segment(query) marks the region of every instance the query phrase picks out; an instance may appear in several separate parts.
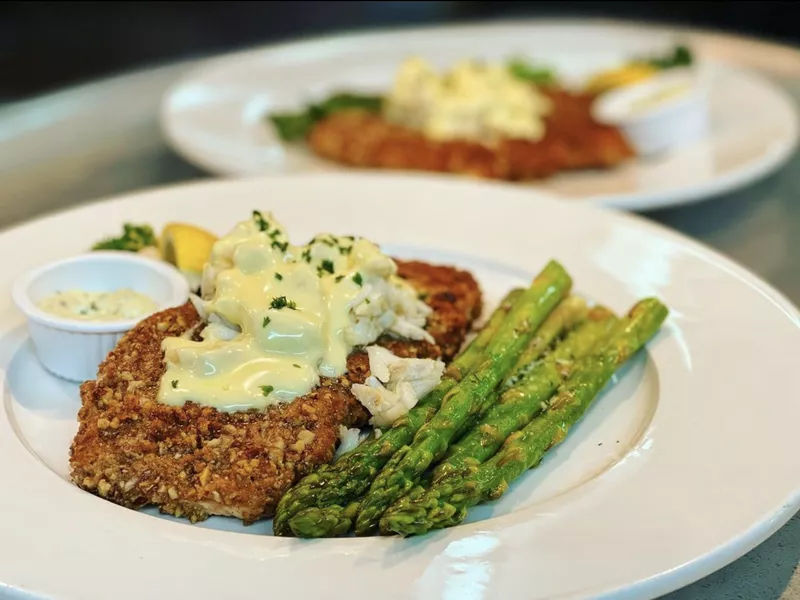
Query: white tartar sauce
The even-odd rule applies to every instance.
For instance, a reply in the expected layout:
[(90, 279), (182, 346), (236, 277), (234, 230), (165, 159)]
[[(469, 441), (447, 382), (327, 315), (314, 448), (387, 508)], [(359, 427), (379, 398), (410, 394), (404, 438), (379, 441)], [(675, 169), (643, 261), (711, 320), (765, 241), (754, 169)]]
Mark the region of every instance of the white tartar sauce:
[(41, 310), (54, 315), (78, 320), (97, 321), (113, 321), (133, 319), (147, 315), (157, 310), (158, 306), (152, 299), (129, 288), (125, 288), (110, 292), (93, 292), (76, 289), (58, 292), (39, 301), (38, 306)]

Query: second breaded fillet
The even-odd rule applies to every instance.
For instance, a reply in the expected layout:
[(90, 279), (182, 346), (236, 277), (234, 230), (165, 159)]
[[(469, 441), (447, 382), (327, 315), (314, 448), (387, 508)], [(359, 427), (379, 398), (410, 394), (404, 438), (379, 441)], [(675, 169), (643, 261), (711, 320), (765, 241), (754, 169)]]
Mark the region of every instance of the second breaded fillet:
[(618, 129), (598, 124), (592, 119), (590, 109), (593, 97), (551, 90), (548, 94), (553, 103), (553, 111), (546, 121), (546, 134), (540, 141), (502, 140), (492, 147), (469, 141), (433, 141), (416, 131), (386, 122), (380, 115), (357, 110), (334, 113), (314, 126), (308, 140), (310, 148), (319, 156), (341, 163), (360, 167), (458, 173), (493, 179), (524, 180), (543, 178), (564, 170), (612, 167), (633, 156), (633, 152)]
[[(131, 509), (155, 504), (166, 513), (201, 521), (211, 515), (235, 516), (247, 523), (270, 516), (282, 495), (301, 477), (334, 457), (340, 425), (348, 427), (365, 425), (369, 415), (349, 390), (352, 383), (363, 383), (370, 371), (366, 352), (355, 352), (348, 358), (346, 374), (336, 379), (323, 379), (320, 386), (304, 397), (260, 411), (225, 412), (191, 403), (178, 407), (161, 404), (155, 399), (165, 369), (161, 344), (165, 337), (182, 335), (201, 323), (191, 303), (146, 318), (123, 338), (99, 368), (98, 379), (81, 385), (82, 407), (78, 415), (80, 426), (71, 448), (71, 477), (79, 487)], [(451, 268), (398, 260), (399, 274), (410, 282), (433, 309), (427, 327), (437, 344), (383, 338), (379, 342), (399, 356), (452, 359), (481, 309), (481, 291), (471, 274)]]

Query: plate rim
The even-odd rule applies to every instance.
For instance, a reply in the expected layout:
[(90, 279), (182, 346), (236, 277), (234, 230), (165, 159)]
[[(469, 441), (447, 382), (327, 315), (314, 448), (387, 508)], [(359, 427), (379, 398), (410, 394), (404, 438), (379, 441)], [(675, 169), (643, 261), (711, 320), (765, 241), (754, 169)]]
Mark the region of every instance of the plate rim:
[[(465, 21), (434, 25), (374, 28), (306, 36), (292, 40), (255, 46), (204, 58), (193, 64), (165, 90), (159, 103), (157, 119), (160, 131), (171, 149), (190, 163), (215, 176), (233, 178), (263, 177), (268, 174), (228, 168), (219, 164), (181, 136), (170, 117), (170, 102), (177, 92), (206, 71), (212, 71), (227, 64), (269, 53), (292, 52), (311, 44), (330, 44), (379, 39), (383, 35), (408, 35), (442, 31), (453, 32), (483, 29), (559, 27), (594, 29), (612, 29), (638, 32), (642, 27), (669, 36), (720, 37), (743, 43), (754, 43), (768, 48), (786, 50), (785, 46), (754, 37), (710, 29), (687, 27), (669, 23), (618, 19), (525, 18), (516, 20), (500, 19), (480, 23)], [(741, 77), (749, 79), (785, 105), (791, 115), (791, 139), (759, 159), (701, 184), (642, 193), (607, 193), (586, 197), (561, 197), (556, 193), (531, 186), (523, 189), (554, 195), (561, 201), (601, 206), (631, 211), (652, 211), (719, 199), (725, 194), (759, 182), (780, 169), (792, 158), (800, 145), (800, 107), (787, 91), (760, 72), (731, 62), (723, 64)], [(414, 171), (393, 171), (403, 175)], [(334, 164), (336, 169), (351, 170)], [(288, 173), (277, 171), (273, 175), (283, 175)], [(796, 56), (800, 67), (800, 52)], [(497, 182), (518, 185), (512, 182)]]
[[(670, 591), (691, 583), (731, 562), (751, 549), (775, 532), (800, 509), (800, 484), (793, 495), (780, 504), (769, 516), (764, 516), (749, 529), (741, 532), (713, 551), (670, 571), (603, 592), (602, 597), (613, 595), (617, 598), (652, 596)], [(704, 259), (711, 259), (715, 265), (742, 280), (769, 299), (800, 329), (800, 310), (781, 292), (746, 268), (708, 246), (681, 233), (638, 215), (583, 205), (575, 206), (573, 210), (594, 213), (610, 220), (632, 223), (640, 229), (649, 230), (680, 243)], [(130, 193), (98, 199), (90, 203), (58, 211), (4, 230), (0, 233), (0, 237), (16, 231), (35, 227), (45, 221), (57, 219), (69, 213), (89, 212), (93, 209), (106, 204), (118, 204), (134, 202), (142, 197), (168, 194), (177, 189), (198, 190), (209, 187), (241, 186), (254, 189), (273, 184), (276, 177), (286, 180), (318, 179), (355, 180), (372, 179), (383, 183), (388, 177), (378, 174), (335, 173), (306, 175), (291, 174), (243, 180), (206, 180), (155, 187)], [(411, 176), (395, 175), (389, 179), (432, 181), (447, 187), (481, 186), (489, 193), (500, 188), (515, 190), (516, 194), (528, 193), (517, 188), (497, 185), (490, 182), (470, 182), (437, 175), (417, 174)], [(538, 193), (544, 202), (559, 202), (546, 194)], [(6, 375), (0, 373), (0, 378), (5, 385)], [(0, 590), (4, 584), (0, 581)]]

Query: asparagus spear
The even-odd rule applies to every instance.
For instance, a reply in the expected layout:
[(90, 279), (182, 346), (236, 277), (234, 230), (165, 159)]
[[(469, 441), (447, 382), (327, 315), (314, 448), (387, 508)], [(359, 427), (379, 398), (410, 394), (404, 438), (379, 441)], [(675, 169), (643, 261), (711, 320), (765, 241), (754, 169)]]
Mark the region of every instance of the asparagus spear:
[(510, 483), (528, 469), (537, 465), (549, 449), (562, 441), (566, 436), (570, 427), (579, 420), (619, 366), (643, 346), (656, 332), (668, 314), (667, 308), (656, 299), (646, 299), (636, 304), (626, 317), (615, 327), (611, 337), (600, 351), (585, 358), (552, 400), (547, 412), (510, 436), (493, 458), (466, 474), (458, 474), (441, 480), (428, 489), (417, 486), (412, 492), (389, 509), (380, 521), (382, 533), (396, 533), (404, 536), (423, 534), (430, 530), (452, 526), (464, 521), (468, 508), (483, 501), (498, 499), (508, 488)]
[(433, 481), (464, 470), (468, 465), (477, 466), (493, 456), (508, 436), (524, 426), (547, 407), (547, 402), (564, 380), (571, 372), (579, 359), (589, 354), (594, 346), (607, 337), (617, 318), (608, 309), (597, 307), (590, 311), (588, 321), (569, 334), (549, 355), (535, 363), (535, 367), (526, 379), (502, 393), (498, 400), (476, 427), (449, 449), (445, 459), (433, 471)]
[(409, 491), (433, 462), (443, 456), (452, 440), (467, 421), (481, 409), (483, 400), (488, 396), (514, 366), (538, 327), (547, 316), (566, 295), (571, 287), (571, 279), (560, 264), (552, 260), (523, 294), (522, 300), (511, 311), (489, 346), (484, 360), (444, 397), (441, 407), (434, 417), (419, 429), (410, 447), (403, 451), (404, 456), (395, 469), (384, 469), (374, 481), (357, 518), (355, 527), (356, 535), (366, 535), (376, 528), (385, 510)]
[[(562, 333), (587, 317), (588, 310), (585, 301), (577, 297), (569, 297), (559, 304), (542, 324), (515, 366), (515, 380), (519, 386), (527, 380), (523, 375), (530, 372), (528, 361), (537, 364), (538, 359)], [(360, 510), (363, 496), (372, 480), (364, 484), (364, 491), (358, 495), (358, 499), (345, 506), (337, 504), (317, 505), (300, 511), (289, 519), (289, 526), (294, 534), (300, 537), (314, 538), (341, 535), (348, 531)], [(401, 453), (397, 452), (384, 468), (390, 470), (397, 464)], [(496, 392), (487, 397), (496, 401), (498, 393)]]
[(501, 385), (495, 390), (481, 399), (474, 413), (457, 428), (452, 440), (458, 440), (478, 422), (486, 411), (497, 402), (501, 392), (526, 380), (531, 374), (532, 369), (538, 364), (538, 360), (547, 352), (555, 340), (587, 318), (588, 308), (584, 299), (577, 296), (570, 296), (559, 304), (544, 321), (528, 344), (515, 365)]
[(311, 507), (321, 508), (329, 505), (346, 504), (349, 500), (360, 497), (368, 488), (375, 476), (397, 449), (409, 443), (418, 429), (436, 413), (445, 394), (478, 362), (503, 320), (522, 296), (523, 289), (515, 289), (508, 294), (493, 313), (487, 323), (462, 353), (451, 362), (438, 386), (427, 395), (401, 420), (379, 438), (373, 437), (341, 457), (332, 465), (325, 465), (299, 482), (283, 496), (277, 507), (273, 523), (273, 530), (276, 535), (290, 535), (289, 519), (302, 510)]

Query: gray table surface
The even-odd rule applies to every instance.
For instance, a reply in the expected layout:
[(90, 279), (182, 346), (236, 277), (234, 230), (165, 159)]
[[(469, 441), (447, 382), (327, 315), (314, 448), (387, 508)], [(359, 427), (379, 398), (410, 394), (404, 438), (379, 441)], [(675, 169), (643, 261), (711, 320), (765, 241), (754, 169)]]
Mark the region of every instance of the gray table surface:
[[(42, 214), (107, 196), (153, 186), (181, 182), (208, 176), (182, 160), (164, 145), (157, 123), (158, 104), (165, 89), (195, 63), (181, 63), (117, 77), (13, 105), (0, 106), (0, 229)], [(796, 154), (782, 170), (745, 189), (699, 204), (647, 213), (647, 217), (701, 240), (751, 269), (800, 305), (800, 270), (792, 258), (800, 256), (800, 154)], [(708, 577), (663, 598), (670, 600), (800, 600), (800, 513), (772, 537), (735, 562)], [(794, 49), (748, 39), (695, 32), (689, 38), (695, 49), (761, 71), (800, 100), (800, 52)]]

